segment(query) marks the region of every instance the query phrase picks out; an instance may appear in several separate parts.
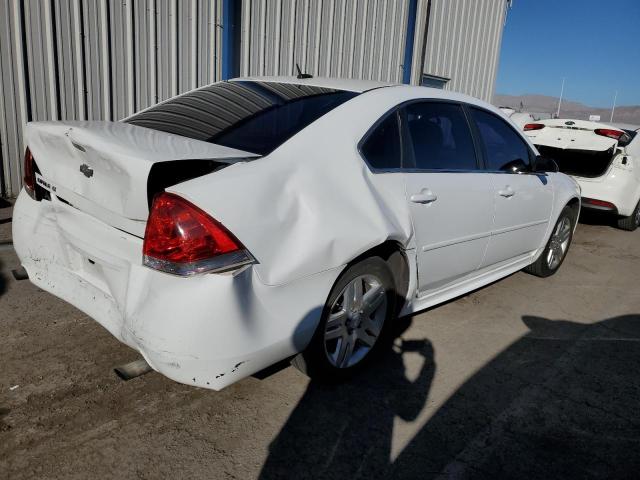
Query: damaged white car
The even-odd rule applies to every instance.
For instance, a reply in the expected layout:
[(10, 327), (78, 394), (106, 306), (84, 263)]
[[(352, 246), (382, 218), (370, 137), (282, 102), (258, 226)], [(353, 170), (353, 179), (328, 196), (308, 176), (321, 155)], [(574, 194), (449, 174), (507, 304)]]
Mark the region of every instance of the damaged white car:
[(637, 134), (640, 128), (636, 126), (615, 124), (611, 125), (589, 121), (565, 119), (556, 119), (529, 123), (524, 126), (524, 130), (542, 154), (555, 160), (561, 171), (574, 177), (582, 188), (582, 203), (584, 208), (615, 214), (618, 227), (625, 230), (634, 231), (640, 224), (640, 138)]
[(384, 343), (393, 319), (443, 302), (524, 268), (543, 277), (558, 270), (569, 247), (581, 205), (577, 183), (541, 162), (533, 145), (497, 109), (474, 98), (434, 89), (359, 81), (286, 78), (246, 78), (213, 84), (170, 99), (119, 122), (39, 122), (26, 125), (25, 184), (12, 212), (15, 250), (33, 283), (79, 308), (144, 357), (153, 369), (176, 381), (217, 390), (288, 357), (310, 376), (336, 378), (360, 369)]

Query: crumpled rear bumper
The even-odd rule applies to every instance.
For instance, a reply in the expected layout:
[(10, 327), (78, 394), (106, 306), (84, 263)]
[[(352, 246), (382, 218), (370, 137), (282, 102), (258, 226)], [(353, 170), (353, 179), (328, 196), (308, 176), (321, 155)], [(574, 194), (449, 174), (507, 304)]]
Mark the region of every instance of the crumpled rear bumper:
[(283, 286), (265, 286), (251, 267), (231, 273), (202, 275), (189, 278), (171, 276), (142, 266), (142, 240), (112, 227), (68, 205), (54, 200), (37, 202), (22, 192), (15, 205), (13, 215), (13, 235), (15, 249), (32, 282), (41, 288), (70, 303), (97, 321), (119, 340), (140, 352), (155, 370), (178, 382), (217, 390), (256, 372), (305, 348), (319, 320), (324, 303), (340, 269), (328, 270)]

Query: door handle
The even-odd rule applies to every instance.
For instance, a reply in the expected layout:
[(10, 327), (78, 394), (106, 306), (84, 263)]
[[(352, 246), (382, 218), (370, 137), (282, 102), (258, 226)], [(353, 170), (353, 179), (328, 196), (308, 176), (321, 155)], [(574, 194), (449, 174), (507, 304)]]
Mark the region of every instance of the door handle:
[(421, 192), (411, 195), (410, 200), (414, 203), (427, 204), (432, 203), (436, 201), (438, 197), (432, 191), (428, 189), (422, 189)]
[(509, 186), (505, 187), (507, 188), (498, 191), (498, 194), (503, 197), (508, 198), (509, 198), (514, 196), (516, 192)]

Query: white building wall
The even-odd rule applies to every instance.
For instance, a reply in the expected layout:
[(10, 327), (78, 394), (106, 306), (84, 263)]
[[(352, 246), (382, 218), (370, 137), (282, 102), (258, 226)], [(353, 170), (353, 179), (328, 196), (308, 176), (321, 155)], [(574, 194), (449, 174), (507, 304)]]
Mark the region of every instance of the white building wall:
[(32, 120), (118, 120), (136, 111), (181, 92), (218, 80), (221, 75), (221, 36), (222, 0), (0, 0), (0, 160), (2, 164), (2, 196), (14, 196), (19, 192), (22, 174), (22, 130), (25, 123)]
[[(305, 72), (318, 76), (332, 76), (402, 82), (407, 29), (411, 0), (242, 0), (241, 75), (294, 75), (297, 62)], [(451, 79), (445, 88), (465, 93), (487, 100), (492, 99), (505, 18), (510, 0), (416, 0), (415, 32), (410, 83), (420, 85), (423, 73)]]
[(299, 64), (302, 70), (315, 76), (372, 79), (397, 82), (402, 82), (408, 10), (410, 0), (242, 0), (242, 24), (241, 75), (291, 75), (296, 72), (295, 65)]
[[(222, 77), (222, 0), (0, 0), (0, 152), (2, 196), (15, 196), (20, 189), (22, 173), (22, 128), (28, 120), (117, 120), (159, 101), (201, 85), (212, 83)], [(445, 87), (488, 100), (492, 99), (503, 28), (508, 0), (231, 0), (239, 3), (239, 45), (235, 45), (240, 75), (294, 75), (296, 62), (304, 71), (314, 75), (402, 82), (406, 67), (404, 61), (410, 11), (413, 3), (416, 12), (413, 54), (411, 58), (411, 83), (420, 84), (423, 73), (451, 79)]]
[(451, 79), (444, 88), (474, 96), (487, 101), (492, 100), (498, 65), (499, 55), (507, 9), (510, 3), (506, 0), (431, 0), (429, 16), (429, 24), (424, 55), (423, 73)]

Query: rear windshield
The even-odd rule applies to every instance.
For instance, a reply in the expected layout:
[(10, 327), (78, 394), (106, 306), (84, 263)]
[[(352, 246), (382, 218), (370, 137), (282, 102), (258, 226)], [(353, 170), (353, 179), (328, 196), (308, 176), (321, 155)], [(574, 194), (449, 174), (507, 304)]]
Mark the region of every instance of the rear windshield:
[(268, 154), (311, 123), (343, 103), (355, 97), (358, 93), (319, 87), (281, 83), (243, 81), (239, 82), (223, 82), (201, 88), (152, 107), (129, 118), (125, 122), (134, 125), (166, 132), (263, 155)]

